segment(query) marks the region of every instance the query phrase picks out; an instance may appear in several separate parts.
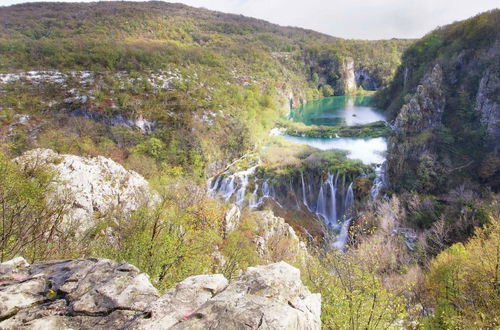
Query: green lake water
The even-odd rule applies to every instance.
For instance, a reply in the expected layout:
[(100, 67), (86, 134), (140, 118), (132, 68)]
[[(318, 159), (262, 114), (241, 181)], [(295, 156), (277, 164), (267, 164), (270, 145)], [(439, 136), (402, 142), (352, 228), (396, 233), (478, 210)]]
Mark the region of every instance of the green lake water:
[(334, 126), (344, 124), (349, 126), (361, 124), (366, 124), (378, 121), (385, 120), (384, 110), (369, 105), (372, 101), (372, 97), (364, 96), (360, 96), (356, 97), (352, 96), (334, 96), (308, 102), (300, 107), (291, 110), (289, 118), (290, 120), (303, 123), (307, 125), (319, 125)]
[[(335, 96), (309, 102), (299, 108), (291, 110), (289, 119), (298, 122), (302, 122), (307, 125), (325, 125), (332, 126), (344, 124), (351, 126), (361, 124), (366, 124), (386, 119), (383, 110), (370, 106), (371, 97), (359, 97)], [(348, 152), (348, 158), (361, 160), (364, 164), (379, 164), (385, 161), (385, 153), (387, 149), (387, 142), (385, 138), (353, 138), (343, 137), (321, 138), (301, 137), (284, 135), (285, 139), (291, 142), (308, 145), (321, 150), (330, 150), (334, 149), (343, 150)]]

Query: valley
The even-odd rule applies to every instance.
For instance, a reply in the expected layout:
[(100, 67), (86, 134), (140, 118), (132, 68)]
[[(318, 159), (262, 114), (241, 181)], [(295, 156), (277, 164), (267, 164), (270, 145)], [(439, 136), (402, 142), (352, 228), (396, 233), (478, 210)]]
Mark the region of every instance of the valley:
[(306, 29), (280, 26), (258, 19), (158, 1), (149, 2), (29, 3), (0, 8), (0, 329), (45, 328), (201, 329), (205, 328), (328, 329), (492, 329), (499, 326), (500, 165), (500, 67), (500, 11), (496, 9), (435, 29), (420, 39), (361, 40), (343, 39)]

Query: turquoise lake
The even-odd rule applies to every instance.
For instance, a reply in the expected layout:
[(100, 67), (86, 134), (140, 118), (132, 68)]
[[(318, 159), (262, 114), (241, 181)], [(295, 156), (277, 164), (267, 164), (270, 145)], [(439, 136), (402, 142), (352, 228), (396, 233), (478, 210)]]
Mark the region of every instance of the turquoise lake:
[[(361, 124), (366, 124), (386, 119), (383, 110), (369, 105), (372, 97), (359, 97), (335, 96), (309, 102), (298, 108), (290, 110), (290, 120), (303, 123), (307, 125), (325, 125), (332, 126), (344, 124), (349, 126)], [(385, 162), (385, 155), (387, 148), (387, 142), (385, 138), (353, 138), (343, 137), (321, 138), (300, 137), (284, 135), (285, 139), (291, 142), (308, 145), (321, 150), (331, 150), (335, 149), (347, 151), (348, 153), (347, 157), (351, 159), (357, 159), (366, 164), (379, 164)]]
[(385, 120), (384, 110), (370, 106), (373, 98), (366, 96), (352, 97), (354, 96), (334, 96), (308, 102), (297, 108), (290, 111), (289, 119), (296, 122), (301, 122), (307, 125), (319, 125), (334, 126), (344, 124), (349, 126), (361, 124), (366, 124), (378, 121)]

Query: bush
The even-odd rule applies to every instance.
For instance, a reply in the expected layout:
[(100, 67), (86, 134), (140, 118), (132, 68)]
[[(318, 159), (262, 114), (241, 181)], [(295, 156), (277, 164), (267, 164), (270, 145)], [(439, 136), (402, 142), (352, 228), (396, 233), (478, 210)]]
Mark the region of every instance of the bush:
[(441, 253), (431, 262), (429, 272), (426, 277), (426, 284), (430, 303), (435, 309), (434, 315), (426, 320), (425, 326), (430, 329), (489, 328), (493, 329), (500, 325), (500, 319), (498, 315), (500, 308), (500, 293), (498, 289), (500, 285), (499, 273), (500, 265), (500, 220), (497, 216), (491, 216), (491, 223), (483, 229), (479, 229), (472, 239), (465, 244), (457, 243)]
[(7, 157), (0, 152), (0, 172), (2, 176), (0, 183), (0, 263), (22, 254), (31, 261), (42, 260), (55, 255), (59, 252), (59, 246), (63, 237), (61, 229), (61, 222), (68, 205), (65, 200), (50, 201), (45, 198), (53, 192), (51, 186), (52, 176), (46, 168), (38, 166), (27, 169), (23, 171), (14, 163), (6, 158)]

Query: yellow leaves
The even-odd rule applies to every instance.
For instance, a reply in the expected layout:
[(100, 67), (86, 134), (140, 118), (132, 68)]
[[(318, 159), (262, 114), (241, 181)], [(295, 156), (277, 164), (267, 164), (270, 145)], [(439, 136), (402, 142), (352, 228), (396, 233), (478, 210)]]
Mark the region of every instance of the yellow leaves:
[(500, 270), (500, 218), (492, 216), (492, 223), (482, 229), (478, 229), (474, 237), (464, 244), (455, 244), (437, 256), (432, 262), (426, 280), (426, 284), (429, 295), (436, 302), (438, 311), (433, 321), (449, 324), (455, 324), (459, 327), (467, 326), (467, 324), (476, 324), (480, 327), (491, 327), (498, 326), (498, 319), (495, 314), (500, 308), (500, 295), (498, 291)]
[(46, 298), (53, 299), (57, 296), (57, 294), (54, 290), (50, 289), (47, 292), (46, 296), (48, 297)]

